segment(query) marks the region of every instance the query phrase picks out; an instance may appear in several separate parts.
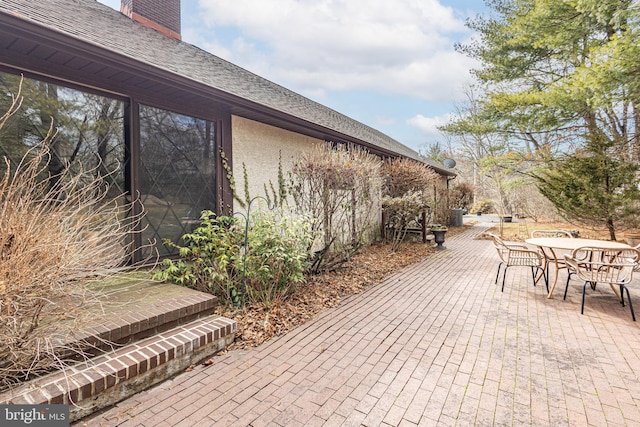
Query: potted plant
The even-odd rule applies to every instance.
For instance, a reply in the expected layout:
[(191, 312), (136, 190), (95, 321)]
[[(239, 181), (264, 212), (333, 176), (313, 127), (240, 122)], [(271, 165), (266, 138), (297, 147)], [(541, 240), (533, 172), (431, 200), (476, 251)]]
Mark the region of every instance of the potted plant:
[(445, 240), (445, 234), (447, 230), (447, 227), (440, 224), (433, 224), (429, 227), (431, 231), (434, 236), (434, 240), (436, 244), (436, 249), (440, 250), (445, 248), (443, 244)]

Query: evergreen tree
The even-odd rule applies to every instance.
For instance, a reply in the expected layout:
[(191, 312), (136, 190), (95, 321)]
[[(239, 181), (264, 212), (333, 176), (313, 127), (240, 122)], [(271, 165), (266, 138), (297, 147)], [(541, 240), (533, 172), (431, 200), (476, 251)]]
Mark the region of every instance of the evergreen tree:
[(552, 162), (550, 166), (538, 174), (540, 191), (555, 205), (563, 216), (570, 220), (578, 220), (583, 223), (595, 226), (606, 226), (611, 240), (616, 240), (615, 227), (631, 213), (635, 214), (637, 203), (640, 198), (637, 176), (638, 164), (620, 160), (611, 155), (612, 143), (608, 141), (591, 141), (588, 149), (564, 156)]
[(474, 72), (483, 91), (472, 113), (458, 119), (447, 127), (450, 131), (480, 135), (498, 134), (510, 140), (520, 142), (521, 159), (531, 161), (530, 174), (538, 179), (540, 189), (568, 219), (577, 219), (608, 227), (611, 239), (615, 239), (615, 229), (639, 201), (637, 165), (640, 160), (640, 47), (640, 9), (636, 0), (491, 0), (487, 2), (495, 13), (489, 18), (480, 17), (470, 22), (470, 27), (478, 31), (480, 39), (467, 45), (459, 46), (459, 50), (479, 60), (482, 66)]

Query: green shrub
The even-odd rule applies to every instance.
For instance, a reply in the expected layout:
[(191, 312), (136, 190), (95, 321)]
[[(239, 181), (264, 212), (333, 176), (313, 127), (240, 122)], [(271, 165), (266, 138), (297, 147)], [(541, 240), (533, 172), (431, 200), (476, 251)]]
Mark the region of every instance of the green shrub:
[(162, 269), (154, 275), (155, 279), (168, 281), (191, 288), (216, 295), (225, 303), (238, 302), (238, 272), (237, 265), (243, 243), (243, 230), (238, 226), (236, 217), (217, 216), (211, 211), (206, 210), (201, 213), (201, 225), (192, 232), (182, 236), (184, 247), (165, 239), (164, 244), (177, 248), (181, 258), (177, 260), (164, 259)]
[(247, 302), (262, 302), (268, 306), (274, 301), (282, 299), (293, 290), (296, 285), (305, 281), (305, 272), (309, 266), (310, 255), (308, 250), (312, 241), (312, 234), (309, 222), (303, 219), (297, 219), (283, 218), (278, 220), (272, 213), (258, 213), (252, 220), (248, 236), (248, 249), (246, 261), (245, 280), (245, 289)]
[(303, 219), (278, 219), (275, 214), (258, 212), (253, 214), (247, 236), (247, 247), (244, 246), (245, 231), (244, 225), (239, 223), (236, 217), (216, 216), (212, 211), (203, 211), (201, 217), (202, 224), (192, 232), (183, 236), (184, 246), (168, 241), (163, 242), (178, 249), (180, 254), (180, 260), (165, 260), (160, 271), (154, 275), (156, 279), (164, 280), (216, 295), (223, 303), (243, 304), (249, 302), (259, 302), (269, 305), (274, 301), (285, 297), (295, 285), (304, 281), (304, 273), (308, 266), (311, 229), (309, 222)]

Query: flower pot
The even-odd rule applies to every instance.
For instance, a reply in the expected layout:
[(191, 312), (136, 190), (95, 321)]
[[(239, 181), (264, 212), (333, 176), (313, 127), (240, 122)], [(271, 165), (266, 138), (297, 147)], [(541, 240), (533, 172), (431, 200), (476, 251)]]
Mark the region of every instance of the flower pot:
[(434, 240), (436, 244), (437, 244), (436, 249), (446, 249), (443, 245), (445, 238), (446, 229), (440, 229), (438, 230), (431, 230), (434, 236)]

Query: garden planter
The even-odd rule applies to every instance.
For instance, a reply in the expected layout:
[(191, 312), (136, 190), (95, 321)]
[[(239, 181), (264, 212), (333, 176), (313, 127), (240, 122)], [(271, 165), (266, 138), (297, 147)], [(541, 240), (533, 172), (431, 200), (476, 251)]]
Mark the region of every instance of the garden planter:
[(441, 229), (439, 230), (431, 230), (434, 236), (434, 240), (436, 244), (437, 244), (436, 249), (446, 249), (443, 245), (445, 238), (446, 229)]

